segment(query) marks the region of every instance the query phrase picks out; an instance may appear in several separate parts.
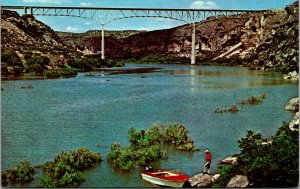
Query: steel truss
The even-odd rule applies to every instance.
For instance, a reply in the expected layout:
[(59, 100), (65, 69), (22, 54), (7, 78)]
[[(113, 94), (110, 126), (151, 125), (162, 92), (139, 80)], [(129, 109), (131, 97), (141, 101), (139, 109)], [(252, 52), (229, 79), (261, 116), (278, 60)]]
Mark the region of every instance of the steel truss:
[(143, 18), (145, 17), (164, 18), (176, 20), (181, 21), (187, 23), (194, 23), (199, 21), (204, 20), (210, 17), (225, 16), (225, 17), (233, 15), (250, 14), (256, 12), (260, 12), (263, 10), (235, 10), (201, 9), (165, 9), (132, 8), (112, 8), (90, 7), (61, 7), (27, 6), (1, 6), (1, 9), (18, 10), (24, 10), (24, 14), (28, 14), (40, 16), (64, 16), (77, 17), (95, 20), (95, 21), (99, 21), (103, 24), (107, 24), (116, 20), (139, 17)]

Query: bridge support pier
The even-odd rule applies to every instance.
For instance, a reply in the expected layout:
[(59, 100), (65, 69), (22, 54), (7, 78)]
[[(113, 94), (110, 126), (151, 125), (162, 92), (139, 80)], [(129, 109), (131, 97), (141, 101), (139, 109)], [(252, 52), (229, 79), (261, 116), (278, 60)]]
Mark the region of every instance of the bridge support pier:
[(102, 23), (102, 32), (101, 47), (101, 59), (103, 59), (104, 61), (105, 57), (105, 50), (104, 35), (104, 26)]
[(196, 30), (195, 32), (196, 28), (195, 23), (193, 23), (192, 26), (192, 43), (191, 58), (191, 65), (194, 65), (196, 63), (195, 52), (196, 35)]

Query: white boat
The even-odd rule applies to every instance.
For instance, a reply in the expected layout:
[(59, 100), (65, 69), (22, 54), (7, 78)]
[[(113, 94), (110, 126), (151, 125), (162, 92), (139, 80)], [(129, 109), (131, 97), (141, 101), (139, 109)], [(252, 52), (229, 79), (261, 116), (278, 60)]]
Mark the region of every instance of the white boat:
[(162, 186), (175, 187), (183, 187), (184, 183), (188, 181), (189, 177), (181, 172), (172, 171), (164, 170), (157, 170), (159, 171), (147, 172), (149, 171), (144, 171), (141, 173), (142, 179), (143, 179), (154, 184)]

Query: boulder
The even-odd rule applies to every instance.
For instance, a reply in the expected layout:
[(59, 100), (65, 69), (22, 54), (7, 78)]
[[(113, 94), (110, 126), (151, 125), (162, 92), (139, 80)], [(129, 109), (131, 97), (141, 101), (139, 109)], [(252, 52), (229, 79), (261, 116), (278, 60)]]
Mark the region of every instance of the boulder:
[(287, 104), (285, 108), (285, 110), (288, 110), (297, 112), (299, 109), (299, 98), (294, 98), (290, 100)]
[(286, 75), (284, 75), (284, 79), (297, 80), (299, 79), (299, 76), (297, 72), (295, 71), (291, 72), (290, 72)]
[(217, 181), (220, 177), (222, 175), (218, 174), (214, 174), (216, 175), (212, 176), (212, 181), (213, 183)]
[(201, 173), (199, 174), (194, 176), (189, 179), (189, 181), (191, 185), (191, 187), (210, 187), (212, 183), (212, 176), (208, 174), (205, 174)]
[(289, 124), (289, 126), (290, 130), (295, 131), (299, 131), (299, 112), (297, 112), (294, 116), (292, 120)]
[(239, 175), (234, 176), (236, 177), (231, 178), (229, 182), (226, 187), (233, 188), (237, 188), (246, 187), (250, 184), (249, 183), (247, 176)]
[(226, 158), (219, 161), (218, 164), (229, 165), (233, 165), (237, 163), (237, 157), (226, 157)]

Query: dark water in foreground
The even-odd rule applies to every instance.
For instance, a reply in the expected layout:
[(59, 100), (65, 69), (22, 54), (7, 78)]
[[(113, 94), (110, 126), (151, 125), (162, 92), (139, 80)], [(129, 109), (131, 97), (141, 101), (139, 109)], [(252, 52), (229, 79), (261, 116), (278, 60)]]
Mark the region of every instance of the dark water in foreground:
[[(33, 80), (1, 81), (4, 89), (1, 94), (2, 107), (1, 124), (1, 158), (2, 169), (8, 168), (18, 163), (23, 159), (27, 159), (36, 166), (50, 160), (63, 150), (74, 150), (85, 146), (94, 151), (100, 152), (103, 156), (104, 161), (98, 166), (85, 172), (86, 181), (80, 187), (154, 187), (140, 178), (140, 167), (131, 172), (121, 172), (116, 170), (109, 165), (105, 157), (111, 143), (120, 141), (122, 145), (128, 145), (127, 132), (128, 127), (145, 128), (156, 122), (181, 122), (187, 127), (196, 147), (203, 149), (210, 149), (213, 155), (213, 171), (216, 171), (217, 161), (238, 151), (237, 140), (245, 136), (246, 131), (250, 129), (261, 133), (266, 137), (273, 135), (282, 122), (291, 120), (291, 113), (284, 110), (285, 105), (289, 99), (298, 95), (298, 83), (283, 80), (281, 75), (258, 71), (249, 71), (245, 68), (235, 67), (220, 67), (161, 65), (152, 65), (155, 67), (162, 68), (149, 73), (111, 74), (104, 72), (96, 72), (94, 77), (85, 77), (83, 73), (74, 78), (49, 80)], [(189, 176), (199, 173), (203, 169), (204, 159), (204, 152), (186, 153), (167, 148), (169, 152), (169, 159), (153, 163), (155, 168), (180, 169)], [(214, 109), (227, 107), (252, 95), (259, 96), (263, 92), (268, 96), (260, 106), (245, 106), (236, 114), (228, 113), (218, 114), (214, 113)], [(32, 85), (34, 89), (19, 89), (23, 85)], [(38, 178), (32, 183), (27, 186), (35, 186)], [(145, 65), (127, 65), (132, 67)]]

